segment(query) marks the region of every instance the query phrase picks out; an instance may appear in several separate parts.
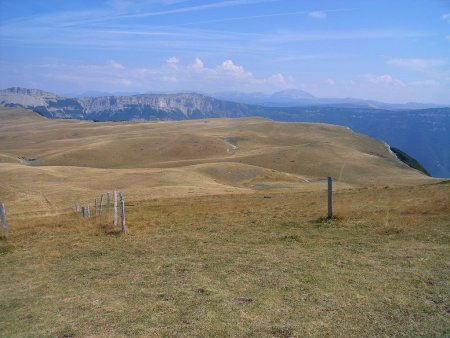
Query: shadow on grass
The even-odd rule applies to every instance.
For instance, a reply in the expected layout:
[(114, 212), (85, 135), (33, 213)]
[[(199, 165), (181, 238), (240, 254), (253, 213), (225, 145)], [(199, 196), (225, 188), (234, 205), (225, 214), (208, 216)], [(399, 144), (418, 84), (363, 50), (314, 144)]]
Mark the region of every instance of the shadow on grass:
[(321, 217), (317, 219), (311, 221), (309, 222), (318, 226), (318, 227), (323, 226), (328, 226), (339, 223), (343, 220), (341, 217), (337, 216), (334, 216), (330, 218), (328, 217)]
[(118, 236), (122, 234), (123, 234), (121, 228), (117, 226), (114, 226), (114, 225), (102, 222), (99, 222), (99, 226), (102, 232), (106, 234), (107, 235)]

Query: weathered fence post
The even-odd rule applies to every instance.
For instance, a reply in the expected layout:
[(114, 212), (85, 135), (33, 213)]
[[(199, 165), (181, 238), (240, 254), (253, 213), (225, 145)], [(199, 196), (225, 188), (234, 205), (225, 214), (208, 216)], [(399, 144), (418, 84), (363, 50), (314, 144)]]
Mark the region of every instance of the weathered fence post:
[(98, 215), (98, 211), (97, 198), (95, 200), (95, 215), (97, 216)]
[(103, 204), (103, 193), (100, 198), (100, 209), (99, 213), (102, 214)]
[(114, 229), (118, 228), (117, 227), (118, 221), (117, 204), (117, 193), (115, 190), (113, 194), (114, 202), (114, 221), (113, 226), (114, 224)]
[(9, 233), (9, 230), (6, 216), (6, 212), (4, 203), (0, 203), (0, 209), (3, 230), (3, 233), (4, 237), (8, 237)]
[(91, 216), (90, 209), (90, 205), (88, 205), (87, 208), (87, 217), (90, 218)]
[(107, 192), (106, 207), (106, 212), (109, 218), (110, 201), (110, 192)]
[(127, 230), (126, 225), (125, 212), (124, 197), (124, 193), (122, 192), (120, 192), (120, 196), (121, 210), (121, 219), (122, 233), (126, 233)]
[(83, 218), (87, 217), (86, 216), (86, 211), (84, 206), (82, 206), (81, 209), (81, 213)]
[(332, 192), (332, 177), (328, 177), (328, 219), (332, 219), (333, 217)]

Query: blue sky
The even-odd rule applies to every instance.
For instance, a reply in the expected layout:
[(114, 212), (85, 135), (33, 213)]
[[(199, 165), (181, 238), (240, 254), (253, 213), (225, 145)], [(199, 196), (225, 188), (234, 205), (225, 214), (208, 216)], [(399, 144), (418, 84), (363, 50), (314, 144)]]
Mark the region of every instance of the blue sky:
[(19, 86), (45, 89), (62, 94), (90, 91), (117, 92), (160, 92), (195, 91), (207, 93), (226, 91), (261, 92), (268, 93), (286, 89), (301, 89), (319, 97), (349, 97), (373, 99), (391, 102), (421, 102), (450, 103), (450, 1), (446, 0), (311, 0), (307, 1), (257, 0), (146, 0), (70, 1), (50, 0), (34, 1), (0, 0), (0, 88)]

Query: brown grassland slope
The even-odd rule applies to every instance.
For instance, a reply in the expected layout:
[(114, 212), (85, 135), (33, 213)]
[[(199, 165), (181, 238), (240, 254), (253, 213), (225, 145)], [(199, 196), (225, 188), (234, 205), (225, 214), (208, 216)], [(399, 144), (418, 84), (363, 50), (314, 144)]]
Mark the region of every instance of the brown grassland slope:
[[(239, 336), (268, 337), (313, 336), (345, 337), (352, 336), (448, 336), (450, 332), (450, 184), (423, 175), (399, 162), (383, 143), (342, 127), (321, 124), (277, 123), (263, 119), (223, 119), (174, 122), (116, 123), (46, 119), (24, 110), (1, 109), (0, 116), (0, 201), (6, 204), (11, 236), (0, 240), (0, 336), (97, 337), (134, 336)], [(100, 215), (84, 221), (71, 207), (76, 202), (93, 205), (94, 198), (113, 190), (125, 191), (128, 233), (124, 235), (113, 231), (111, 215)], [(335, 220), (326, 220), (326, 175), (335, 178)]]

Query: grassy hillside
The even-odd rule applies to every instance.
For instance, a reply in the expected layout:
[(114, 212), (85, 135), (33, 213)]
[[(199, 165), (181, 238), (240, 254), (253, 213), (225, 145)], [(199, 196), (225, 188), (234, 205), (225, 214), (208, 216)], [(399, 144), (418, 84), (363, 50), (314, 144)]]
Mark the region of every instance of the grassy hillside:
[[(84, 119), (97, 121), (180, 120), (215, 118), (232, 118), (255, 116), (266, 117), (276, 121), (305, 122), (317, 122), (348, 126), (356, 131), (384, 141), (406, 152), (415, 158), (435, 177), (450, 177), (450, 153), (446, 145), (450, 143), (450, 107), (419, 109), (413, 109), (424, 105), (418, 104), (395, 105), (365, 101), (342, 102), (310, 101), (306, 107), (304, 102), (298, 107), (292, 106), (268, 107), (218, 100), (211, 97), (193, 93), (179, 94), (149, 94), (129, 96), (110, 96), (75, 98), (65, 98), (38, 90), (22, 88), (10, 88), (5, 90), (0, 90), (0, 105), (10, 107), (26, 107), (46, 117), (53, 118)], [(280, 95), (276, 99), (280, 104), (289, 101), (289, 96)]]
[(299, 191), (313, 191), (322, 185), (321, 180), (327, 176), (335, 177), (335, 189), (379, 184), (403, 185), (430, 182), (429, 178), (411, 169), (396, 158), (383, 143), (353, 132), (347, 128), (322, 124), (278, 123), (263, 119), (222, 119), (150, 123), (96, 123), (88, 121), (58, 120), (49, 120), (24, 110), (5, 110), (0, 110), (0, 162), (0, 173), (4, 179), (0, 187), (0, 192), (4, 201), (18, 203), (29, 213), (42, 212), (42, 206), (55, 209), (77, 201), (92, 201), (93, 197), (110, 190), (124, 190), (128, 196), (138, 199), (149, 196), (163, 197), (237, 193), (250, 193), (261, 190), (288, 189)]
[(380, 109), (336, 107), (299, 107), (297, 108), (267, 108), (265, 116), (279, 121), (312, 122), (329, 123), (348, 126), (354, 130), (371, 136), (384, 141), (406, 152), (415, 158), (435, 177), (450, 177), (450, 148), (446, 145), (450, 144), (450, 108), (432, 108), (428, 109), (393, 111)]
[[(321, 124), (277, 123), (262, 119), (214, 120), (150, 123), (103, 123), (49, 120), (22, 110), (3, 109), (0, 113), (0, 200), (6, 204), (11, 236), (0, 239), (0, 336), (85, 337), (166, 336), (235, 336), (268, 337), (324, 336), (335, 337), (362, 336), (446, 336), (450, 334), (450, 281), (448, 277), (450, 257), (450, 186), (413, 170), (397, 159), (383, 143), (340, 127)], [(112, 227), (111, 215), (101, 215), (84, 221), (72, 208), (73, 203), (93, 204), (95, 198), (113, 189), (125, 192), (128, 234), (118, 234)], [(326, 220), (326, 182), (322, 179), (329, 175), (335, 177), (334, 220)]]

